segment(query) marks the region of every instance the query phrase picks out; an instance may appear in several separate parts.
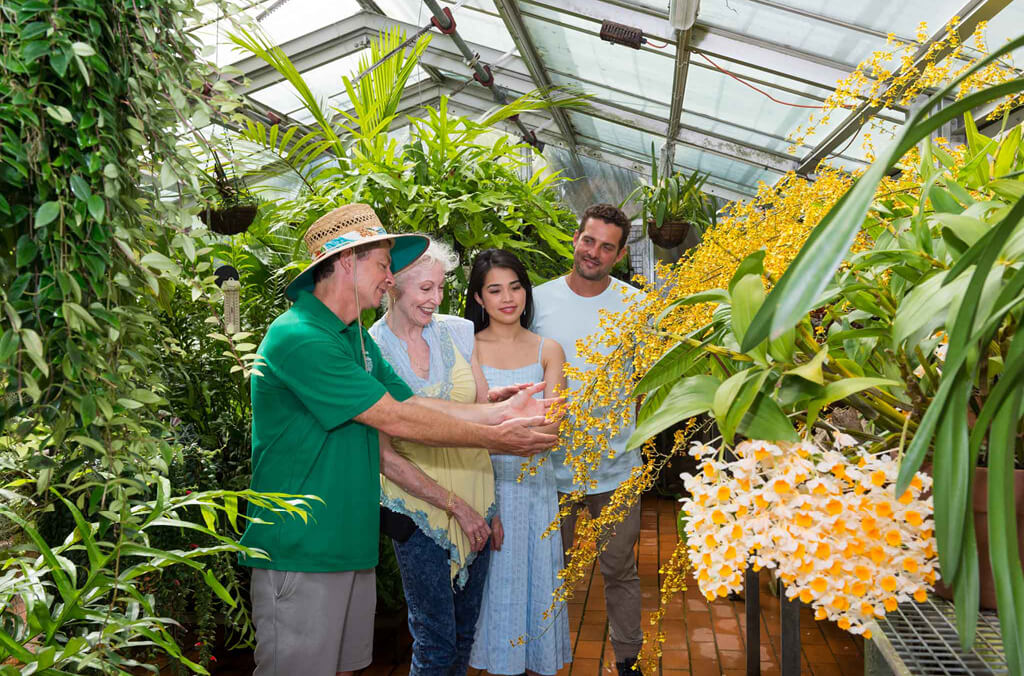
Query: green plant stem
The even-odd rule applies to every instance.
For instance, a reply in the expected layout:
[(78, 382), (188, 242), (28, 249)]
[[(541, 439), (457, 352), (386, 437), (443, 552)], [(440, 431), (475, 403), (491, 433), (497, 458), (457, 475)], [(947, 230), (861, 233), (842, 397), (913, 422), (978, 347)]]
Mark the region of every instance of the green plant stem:
[(736, 361), (749, 362), (753, 362), (753, 358), (745, 354), (736, 352), (720, 346), (711, 344), (703, 344), (697, 340), (671, 332), (663, 330), (652, 330), (653, 334), (663, 337), (667, 337), (678, 341), (696, 348), (702, 349), (714, 355), (720, 355)]

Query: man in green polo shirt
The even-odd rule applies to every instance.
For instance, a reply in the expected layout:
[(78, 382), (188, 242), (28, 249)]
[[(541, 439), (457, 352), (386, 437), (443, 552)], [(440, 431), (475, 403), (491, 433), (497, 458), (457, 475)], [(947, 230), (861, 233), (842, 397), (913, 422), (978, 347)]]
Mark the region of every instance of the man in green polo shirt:
[(446, 446), (473, 446), (526, 455), (552, 447), (556, 438), (531, 429), (543, 423), (550, 401), (532, 399), (533, 387), (499, 404), (463, 405), (438, 399), (412, 399), (412, 392), (394, 373), (358, 320), (361, 308), (377, 307), (397, 272), (421, 255), (427, 240), (417, 235), (387, 235), (370, 206), (355, 204), (335, 209), (312, 225), (304, 238), (313, 261), (285, 291), (295, 304), (273, 322), (259, 349), (261, 374), (252, 378), (253, 433), (252, 488), (257, 491), (317, 496), (307, 521), (281, 516), (249, 505), (249, 523), (241, 543), (267, 552), (269, 559), (242, 557), (241, 563), (252, 567), (253, 618), (257, 632), (256, 675), (300, 674), (314, 676), (350, 673), (371, 663), (379, 516), (379, 473), (383, 464), (386, 475), (414, 495), (451, 512), (479, 550), (490, 533), (485, 520), (454, 494), (446, 491), (388, 448), (382, 464), (378, 433)]

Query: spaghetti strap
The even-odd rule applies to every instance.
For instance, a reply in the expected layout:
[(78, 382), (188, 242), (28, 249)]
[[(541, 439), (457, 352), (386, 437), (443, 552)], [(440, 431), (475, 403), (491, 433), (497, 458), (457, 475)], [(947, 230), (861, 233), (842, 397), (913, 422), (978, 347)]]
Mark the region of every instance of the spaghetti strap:
[(542, 355), (543, 345), (545, 340), (544, 337), (541, 337), (540, 344), (538, 350), (538, 357), (537, 359), (538, 363), (542, 363)]

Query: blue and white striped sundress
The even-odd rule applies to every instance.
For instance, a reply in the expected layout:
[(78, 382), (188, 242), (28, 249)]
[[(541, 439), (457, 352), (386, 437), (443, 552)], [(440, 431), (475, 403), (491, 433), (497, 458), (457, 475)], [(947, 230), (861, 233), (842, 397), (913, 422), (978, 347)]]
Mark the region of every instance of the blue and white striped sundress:
[[(562, 603), (544, 620), (543, 615), (551, 605), (553, 592), (560, 584), (556, 573), (564, 566), (560, 534), (557, 530), (545, 538), (540, 538), (558, 513), (558, 499), (554, 471), (548, 458), (534, 476), (526, 475), (521, 483), (517, 481), (524, 459), (518, 456), (492, 455), (498, 511), (504, 530), (504, 541), (500, 551), (492, 551), (475, 641), (470, 660), (471, 666), (498, 675), (521, 674), (527, 670), (541, 674), (556, 674), (563, 665), (571, 661), (571, 648), (566, 607)], [(516, 369), (499, 369), (481, 366), (490, 387), (542, 381), (544, 376), (539, 349), (537, 363)], [(526, 640), (520, 645), (512, 645), (520, 636)]]

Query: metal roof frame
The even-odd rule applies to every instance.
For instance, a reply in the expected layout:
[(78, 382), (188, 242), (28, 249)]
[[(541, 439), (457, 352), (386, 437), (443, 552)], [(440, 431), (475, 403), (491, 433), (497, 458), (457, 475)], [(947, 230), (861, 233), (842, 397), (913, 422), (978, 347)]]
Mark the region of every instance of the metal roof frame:
[[(742, 68), (737, 78), (814, 101), (823, 101), (839, 79), (845, 78), (855, 65), (698, 21), (689, 31), (677, 31), (669, 24), (667, 12), (621, 0), (493, 0), (495, 9), (469, 6), (464, 9), (502, 20), (519, 54), (505, 53), (478, 43), (455, 44), (451, 37), (435, 31), (419, 62), (429, 77), (408, 85), (403, 95), (397, 127), (405, 125), (405, 117), (449, 94), (453, 109), (481, 113), (494, 106), (483, 86), (471, 80), (470, 62), (490, 63), (498, 95), (515, 96), (538, 90), (546, 94), (554, 89), (553, 75), (578, 82), (584, 92), (599, 88), (608, 93), (593, 97), (583, 109), (552, 109), (521, 115), (515, 123), (528, 125), (539, 140), (578, 155), (635, 173), (648, 174), (650, 161), (634, 148), (625, 148), (580, 127), (578, 114), (662, 138), (662, 166), (689, 169), (675, 161), (675, 147), (680, 144), (778, 174), (795, 171), (806, 175), (856, 134), (865, 120), (874, 117), (902, 125), (908, 112), (900, 107), (880, 109), (864, 99), (835, 130), (815, 145), (802, 145), (803, 156), (793, 157), (758, 144), (756, 139), (786, 140), (776, 134), (689, 110), (685, 113), (722, 125), (722, 131), (710, 132), (697, 123), (682, 124), (687, 77), (691, 64), (706, 70), (713, 67), (690, 57), (698, 53)], [(596, 36), (602, 19), (640, 28), (646, 36), (674, 45), (675, 52), (644, 47), (645, 51), (673, 59), (672, 89), (665, 102), (547, 66), (530, 30), (533, 20)], [(376, 0), (355, 0), (363, 11), (279, 45), (302, 73), (365, 49), (372, 36), (395, 25), (410, 35), (421, 28), (384, 15)], [(261, 104), (250, 96), (283, 80), (278, 73), (254, 56), (234, 64), (246, 77), (246, 85), (240, 89), (254, 104), (247, 110), (266, 120), (270, 111), (290, 123), (298, 122)], [(889, 37), (881, 31), (785, 4), (783, 0), (747, 0), (754, 4), (880, 39)], [(993, 17), (1012, 0), (968, 0), (956, 29), (963, 40), (973, 33), (980, 21)], [(728, 199), (748, 199), (754, 189), (714, 174), (705, 186), (706, 192)], [(945, 25), (917, 52), (919, 61), (928, 47), (945, 34)], [(861, 158), (837, 155), (847, 162), (865, 164)], [(625, 103), (610, 100), (616, 93), (630, 97)]]

